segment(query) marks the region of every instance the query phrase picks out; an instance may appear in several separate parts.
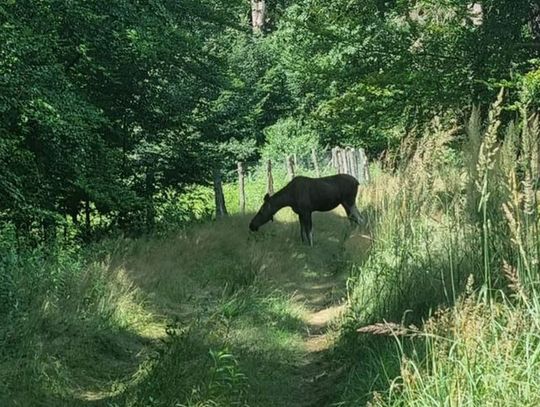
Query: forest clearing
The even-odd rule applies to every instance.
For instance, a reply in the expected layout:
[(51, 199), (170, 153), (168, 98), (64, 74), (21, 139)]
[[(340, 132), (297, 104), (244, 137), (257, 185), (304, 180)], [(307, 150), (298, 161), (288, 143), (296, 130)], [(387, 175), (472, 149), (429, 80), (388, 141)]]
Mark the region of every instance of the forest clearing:
[(394, 0), (223, 0), (155, 0), (127, 2), (119, 0), (11, 0), (0, 2), (0, 406), (207, 407), (260, 407), (540, 406), (540, 201), (540, 5), (534, 0)]

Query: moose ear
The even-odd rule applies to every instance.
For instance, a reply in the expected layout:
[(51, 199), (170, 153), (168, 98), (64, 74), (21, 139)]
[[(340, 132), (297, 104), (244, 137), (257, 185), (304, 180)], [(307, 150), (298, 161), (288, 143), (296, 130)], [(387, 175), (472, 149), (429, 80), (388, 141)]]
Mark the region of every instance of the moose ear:
[(270, 196), (267, 192), (264, 197), (264, 201), (267, 202), (270, 198)]

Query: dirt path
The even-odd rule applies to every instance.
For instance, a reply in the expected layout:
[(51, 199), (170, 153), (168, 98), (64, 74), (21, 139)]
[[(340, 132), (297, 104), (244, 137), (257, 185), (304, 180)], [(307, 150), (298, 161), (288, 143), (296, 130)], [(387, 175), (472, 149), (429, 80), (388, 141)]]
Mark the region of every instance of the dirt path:
[(280, 287), (293, 295), (294, 300), (305, 307), (303, 341), (304, 353), (301, 360), (297, 365), (297, 384), (296, 393), (286, 406), (313, 407), (330, 406), (336, 399), (336, 383), (339, 379), (340, 373), (331, 362), (331, 352), (338, 334), (335, 328), (339, 327), (339, 319), (346, 309), (346, 283), (349, 273), (351, 250), (358, 250), (366, 254), (371, 240), (359, 230), (343, 239), (336, 239), (335, 233), (325, 233), (324, 228), (319, 235), (319, 243), (313, 248), (306, 248), (303, 272), (288, 274), (285, 279), (277, 282)]
[(305, 347), (304, 363), (300, 366), (300, 377), (297, 401), (297, 406), (314, 407), (328, 406), (333, 399), (333, 387), (332, 383), (336, 375), (331, 369), (329, 362), (328, 354), (331, 350), (335, 337), (335, 333), (331, 327), (332, 322), (337, 320), (345, 309), (343, 298), (329, 297), (328, 293), (335, 293), (341, 291), (344, 287), (344, 282), (342, 276), (321, 277), (320, 283), (315, 285), (312, 290), (301, 294), (308, 312), (305, 317), (304, 347)]
[[(316, 226), (315, 247), (304, 247), (299, 241), (296, 217), (284, 214), (293, 220), (278, 222), (260, 235), (231, 234), (230, 230), (242, 230), (247, 222), (243, 217), (232, 217), (219, 224), (202, 225), (185, 234), (166, 241), (136, 241), (131, 249), (110, 267), (114, 270), (120, 270), (130, 288), (135, 287), (145, 299), (144, 309), (152, 317), (133, 334), (128, 332), (122, 337), (115, 335), (113, 340), (123, 349), (131, 350), (125, 361), (105, 352), (102, 363), (112, 367), (100, 383), (77, 388), (80, 405), (104, 406), (122, 394), (116, 390), (120, 382), (126, 389), (126, 394), (139, 396), (138, 389), (142, 384), (138, 371), (150, 354), (160, 347), (165, 336), (166, 322), (179, 319), (185, 324), (195, 321), (193, 331), (201, 343), (188, 355), (172, 355), (180, 365), (207, 362), (208, 349), (220, 351), (224, 349), (234, 355), (240, 369), (247, 377), (249, 388), (246, 402), (252, 407), (328, 407), (337, 399), (336, 390), (341, 376), (331, 357), (340, 317), (345, 310), (346, 283), (352, 263), (358, 263), (369, 247), (369, 240), (360, 231), (348, 229), (342, 215), (321, 214), (314, 217)], [(167, 358), (153, 369), (158, 373), (169, 366)], [(172, 385), (168, 383), (157, 391), (163, 399)], [(122, 363), (131, 363), (123, 372), (116, 368)], [(175, 378), (177, 368), (166, 374)], [(203, 385), (211, 374), (207, 373), (202, 379)], [(257, 269), (256, 277), (249, 273)], [(183, 381), (175, 385), (181, 389)], [(143, 373), (153, 375), (153, 371)]]

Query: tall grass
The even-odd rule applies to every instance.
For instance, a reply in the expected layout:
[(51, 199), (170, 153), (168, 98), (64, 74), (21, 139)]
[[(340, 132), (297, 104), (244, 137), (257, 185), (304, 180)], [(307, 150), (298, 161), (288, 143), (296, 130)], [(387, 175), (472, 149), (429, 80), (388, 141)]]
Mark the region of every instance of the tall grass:
[[(296, 290), (310, 292), (319, 274), (333, 272), (333, 260), (340, 260), (340, 243), (334, 236), (338, 226), (348, 227), (345, 219), (330, 215), (319, 223), (320, 234), (333, 239), (318, 252), (312, 252), (300, 244), (294, 214), (286, 210), (277, 216), (274, 223), (257, 235), (250, 234), (247, 227), (249, 216), (232, 216), (219, 221), (195, 224), (163, 235), (135, 239), (127, 238), (103, 241), (83, 249), (77, 247), (54, 250), (17, 251), (13, 242), (8, 243), (9, 230), (2, 234), (0, 264), (0, 313), (3, 323), (0, 327), (0, 405), (75, 406), (91, 404), (111, 406), (184, 406), (284, 405), (300, 398), (302, 374), (298, 367), (305, 363), (304, 334), (306, 330), (306, 309)], [(324, 301), (338, 294), (325, 291)]]
[[(177, 226), (159, 230), (159, 236), (105, 241), (90, 247), (91, 255), (76, 247), (17, 251), (9, 224), (0, 234), (0, 317), (7, 323), (0, 325), (0, 405), (82, 405), (94, 402), (109, 406), (184, 406), (305, 405), (306, 392), (315, 387), (305, 383), (305, 368), (319, 376), (319, 370), (336, 369), (330, 376), (339, 378), (340, 400), (327, 401), (336, 405), (417, 406), (540, 405), (534, 384), (540, 372), (540, 298), (538, 292), (540, 247), (537, 193), (539, 121), (522, 110), (520, 119), (504, 127), (500, 119), (503, 110), (502, 93), (487, 115), (475, 109), (466, 128), (444, 125), (436, 119), (424, 137), (406, 139), (401, 154), (406, 157), (392, 173), (385, 163), (373, 164), (374, 181), (360, 190), (360, 203), (372, 238), (369, 258), (365, 259), (365, 230), (351, 235), (344, 219), (328, 214), (316, 218), (316, 249), (300, 246), (295, 215), (284, 210), (257, 235), (248, 234), (249, 213), (207, 223), (185, 223), (208, 217), (208, 190), (194, 190), (197, 204), (186, 216), (186, 202), (169, 195), (158, 220)], [(304, 339), (307, 310), (300, 299), (303, 293), (321, 290), (319, 277), (335, 275), (351, 268), (347, 291), (347, 308), (334, 354), (336, 364), (308, 365)], [(257, 170), (246, 184), (249, 211), (256, 211), (266, 190), (264, 169)], [(237, 185), (224, 186), (230, 212), (238, 213)], [(277, 168), (274, 176), (276, 190), (287, 182), (284, 170)], [(319, 298), (325, 304), (343, 293), (330, 289)]]
[(140, 348), (140, 343), (133, 339), (140, 327), (148, 323), (149, 315), (142, 306), (139, 292), (129, 283), (121, 271), (111, 273), (101, 264), (87, 265), (79, 248), (36, 248), (32, 250), (16, 250), (14, 244), (8, 242), (9, 233), (5, 232), (0, 254), (0, 356), (0, 405), (53, 405), (73, 404), (81, 394), (81, 383), (91, 392), (100, 387), (102, 392), (113, 390), (107, 384), (113, 378), (120, 380), (131, 370), (126, 364), (110, 364), (111, 354), (121, 358), (129, 355), (131, 347)]
[[(370, 259), (355, 271), (349, 283), (350, 312), (344, 324), (343, 351), (361, 357), (368, 367), (368, 378), (362, 376), (362, 362), (352, 363), (347, 385), (343, 387), (343, 405), (365, 403), (376, 406), (540, 405), (540, 393), (533, 387), (540, 368), (540, 308), (538, 292), (539, 272), (538, 204), (534, 185), (538, 175), (538, 120), (521, 111), (522, 119), (503, 128), (500, 119), (503, 104), (502, 93), (493, 105), (484, 124), (479, 111), (475, 110), (463, 135), (461, 129), (445, 129), (435, 122), (431, 132), (416, 143), (412, 159), (392, 175), (384, 174), (364, 191), (362, 202), (373, 229), (374, 241)], [(455, 138), (463, 140), (461, 153), (455, 154)]]

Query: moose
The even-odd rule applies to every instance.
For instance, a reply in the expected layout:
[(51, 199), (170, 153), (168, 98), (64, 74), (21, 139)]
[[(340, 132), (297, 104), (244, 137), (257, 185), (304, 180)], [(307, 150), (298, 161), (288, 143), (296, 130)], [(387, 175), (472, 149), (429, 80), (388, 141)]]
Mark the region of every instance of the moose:
[(267, 222), (273, 219), (275, 213), (284, 207), (290, 207), (299, 217), (302, 242), (306, 242), (313, 247), (312, 218), (312, 211), (329, 211), (341, 204), (345, 210), (352, 223), (360, 224), (361, 217), (356, 205), (356, 198), (359, 183), (356, 178), (346, 174), (339, 174), (320, 178), (312, 178), (301, 176), (297, 176), (284, 187), (273, 195), (265, 194), (262, 206), (249, 224), (250, 230), (254, 232)]

